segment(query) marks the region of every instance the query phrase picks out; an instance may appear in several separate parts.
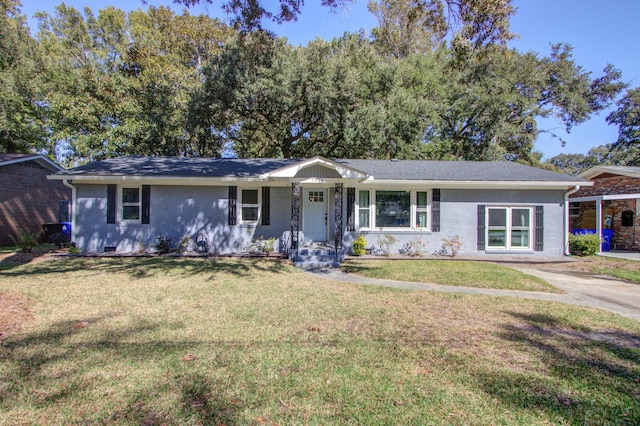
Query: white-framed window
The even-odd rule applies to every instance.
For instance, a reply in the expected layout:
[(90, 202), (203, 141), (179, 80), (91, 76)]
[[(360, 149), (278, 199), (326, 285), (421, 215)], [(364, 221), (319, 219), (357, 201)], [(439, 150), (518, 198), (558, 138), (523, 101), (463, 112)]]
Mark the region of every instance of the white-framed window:
[(141, 221), (141, 187), (121, 187), (121, 218), (123, 222), (140, 223)]
[(358, 190), (358, 229), (430, 229), (429, 214), (429, 191), (423, 190), (408, 190), (383, 189), (379, 190)]
[(259, 219), (260, 205), (260, 196), (259, 189), (251, 188), (252, 189), (240, 189), (240, 223), (257, 223)]
[(429, 227), (428, 216), (428, 191), (416, 191), (416, 203), (415, 224), (416, 228), (423, 228), (425, 229)]
[(487, 250), (496, 249), (531, 249), (532, 239), (531, 225), (532, 223), (532, 208), (519, 206), (509, 207), (497, 207), (489, 206), (487, 209)]
[(370, 204), (370, 190), (359, 190), (359, 201), (358, 208), (359, 228), (370, 228), (371, 221), (371, 217), (370, 215), (371, 211)]

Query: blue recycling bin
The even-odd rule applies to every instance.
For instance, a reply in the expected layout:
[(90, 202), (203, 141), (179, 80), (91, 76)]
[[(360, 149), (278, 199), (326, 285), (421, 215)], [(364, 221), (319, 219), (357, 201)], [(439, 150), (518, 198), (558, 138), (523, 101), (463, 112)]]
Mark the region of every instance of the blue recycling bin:
[(613, 235), (613, 230), (611, 229), (602, 229), (602, 241), (601, 250), (604, 252), (609, 252), (610, 250), (610, 246)]
[(61, 222), (59, 223), (63, 226), (62, 227), (61, 231), (63, 235), (65, 235), (68, 239), (68, 241), (71, 241), (72, 223), (70, 222)]

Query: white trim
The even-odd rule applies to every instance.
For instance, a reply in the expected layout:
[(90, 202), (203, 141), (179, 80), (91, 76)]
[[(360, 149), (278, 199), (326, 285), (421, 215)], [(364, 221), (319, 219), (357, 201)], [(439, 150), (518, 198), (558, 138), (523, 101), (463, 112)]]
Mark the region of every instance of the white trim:
[[(117, 209), (117, 222), (121, 224), (130, 225), (138, 225), (142, 223), (142, 185), (119, 185), (117, 189), (118, 193), (117, 202), (118, 211)], [(123, 198), (123, 189), (138, 189), (138, 203), (124, 203)], [(124, 219), (124, 210), (123, 212), (125, 206), (135, 206), (138, 205), (138, 219)]]
[(591, 179), (601, 174), (606, 173), (622, 176), (632, 177), (636, 178), (640, 178), (640, 172), (634, 172), (629, 170), (619, 169), (617, 167), (603, 166), (595, 166), (577, 175), (579, 177), (585, 179)]
[(640, 192), (635, 194), (607, 194), (591, 196), (571, 198), (568, 199), (569, 202), (582, 202), (595, 201), (599, 200), (601, 201), (612, 200), (635, 199), (640, 199)]
[[(425, 188), (425, 187), (406, 189), (388, 188), (381, 187), (375, 188), (358, 187), (356, 191), (354, 224), (357, 231), (374, 231), (379, 230), (389, 232), (431, 232), (432, 204), (432, 188)], [(410, 193), (410, 201), (409, 226), (388, 227), (380, 227), (377, 223), (377, 206), (376, 197), (378, 191), (402, 191)], [(427, 207), (419, 211), (426, 211), (427, 215), (427, 227), (417, 227), (417, 192), (427, 192)], [(360, 191), (369, 191), (369, 206), (363, 208), (368, 208), (369, 212), (369, 227), (360, 227)]]
[[(566, 190), (575, 186), (576, 181), (561, 181), (557, 182), (547, 181), (463, 181), (417, 180), (377, 180), (370, 176), (363, 179), (356, 177), (332, 178), (310, 178), (278, 177), (263, 175), (257, 178), (221, 177), (187, 177), (179, 176), (175, 177), (159, 176), (128, 176), (124, 175), (110, 176), (55, 174), (46, 176), (51, 180), (71, 180), (75, 183), (118, 183), (128, 181), (143, 182), (158, 185), (183, 185), (188, 184), (196, 186), (214, 186), (218, 185), (225, 186), (235, 182), (255, 183), (262, 182), (274, 187), (281, 186), (287, 186), (293, 183), (325, 185), (336, 183), (342, 183), (349, 184), (349, 181), (358, 181), (359, 187), (372, 188), (388, 187), (415, 188), (472, 189), (551, 189)], [(595, 182), (589, 181), (580, 182), (580, 186), (593, 186)]]
[(13, 164), (24, 162), (33, 161), (41, 161), (52, 167), (56, 171), (60, 171), (65, 169), (46, 157), (40, 154), (35, 154), (33, 155), (4, 161), (0, 161), (0, 167)]
[[(262, 187), (245, 186), (240, 186), (236, 189), (238, 190), (237, 199), (236, 218), (236, 222), (238, 225), (251, 226), (256, 226), (261, 223), (262, 201)], [(245, 204), (243, 201), (243, 191), (247, 190), (253, 190), (257, 191), (257, 204), (246, 204), (246, 207), (256, 207), (257, 211), (256, 220), (243, 220), (242, 215), (242, 209)]]
[[(493, 253), (497, 251), (512, 252), (516, 252), (529, 251), (533, 250), (534, 234), (535, 227), (534, 224), (534, 206), (528, 205), (506, 204), (498, 204), (494, 205), (486, 205), (485, 210), (485, 251)], [(528, 230), (528, 246), (512, 246), (511, 235), (513, 228), (511, 211), (514, 209), (526, 209), (529, 211)], [(505, 235), (505, 246), (490, 246), (489, 236), (490, 228), (489, 222), (490, 212), (491, 209), (505, 209), (506, 221), (504, 229)]]
[(332, 161), (320, 156), (315, 156), (315, 157), (292, 164), (261, 175), (261, 177), (272, 178), (294, 178), (303, 169), (315, 165), (321, 165), (334, 170), (339, 173), (343, 179), (366, 179), (369, 175), (363, 171)]

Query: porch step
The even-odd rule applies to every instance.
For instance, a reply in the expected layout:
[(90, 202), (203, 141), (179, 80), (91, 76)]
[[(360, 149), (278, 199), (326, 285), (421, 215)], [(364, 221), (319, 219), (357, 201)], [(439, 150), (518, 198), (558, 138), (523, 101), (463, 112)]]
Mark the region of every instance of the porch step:
[(330, 249), (314, 248), (310, 249), (306, 248), (301, 248), (297, 253), (293, 252), (290, 253), (290, 257), (294, 262), (294, 266), (304, 269), (309, 269), (335, 267), (339, 266), (340, 262), (344, 261), (344, 250), (340, 249), (337, 256), (335, 249)]

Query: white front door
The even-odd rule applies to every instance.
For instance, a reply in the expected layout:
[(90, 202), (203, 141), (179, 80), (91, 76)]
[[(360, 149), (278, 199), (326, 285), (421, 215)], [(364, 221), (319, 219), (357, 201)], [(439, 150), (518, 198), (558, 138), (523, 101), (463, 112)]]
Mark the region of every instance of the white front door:
[(327, 241), (328, 212), (327, 205), (327, 189), (305, 189), (303, 201), (303, 225), (304, 239), (319, 242), (323, 242)]

